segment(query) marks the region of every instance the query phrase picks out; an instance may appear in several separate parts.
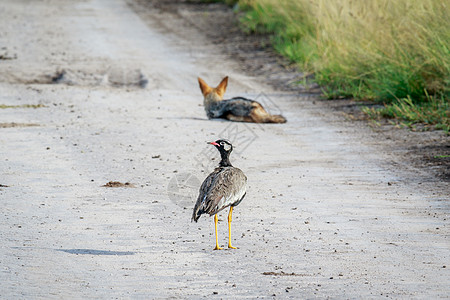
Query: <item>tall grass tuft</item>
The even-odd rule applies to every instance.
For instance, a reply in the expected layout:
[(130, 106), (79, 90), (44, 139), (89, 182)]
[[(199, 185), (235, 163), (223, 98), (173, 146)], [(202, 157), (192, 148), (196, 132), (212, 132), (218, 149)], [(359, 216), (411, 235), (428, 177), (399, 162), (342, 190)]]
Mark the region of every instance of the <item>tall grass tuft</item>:
[(416, 124), (420, 123), (425, 125), (425, 129), (431, 128), (443, 130), (448, 133), (450, 130), (450, 103), (442, 97), (440, 98), (434, 97), (429, 99), (429, 101), (421, 103), (421, 105), (414, 104), (411, 98), (409, 96), (406, 98), (400, 99), (388, 105), (386, 105), (382, 108), (364, 108), (363, 110), (367, 115), (373, 119), (379, 119), (380, 117), (397, 119), (399, 123), (408, 127), (414, 128)]
[(450, 92), (450, 3), (440, 0), (370, 0), (366, 1), (346, 0), (240, 0), (239, 4), (246, 12), (241, 20), (247, 30), (273, 33), (274, 48), (300, 66), (303, 70), (315, 72), (316, 81), (324, 87), (324, 92), (328, 97), (347, 96), (359, 99), (379, 100), (388, 103), (401, 103), (399, 99), (409, 99), (414, 106), (438, 98), (448, 102)]

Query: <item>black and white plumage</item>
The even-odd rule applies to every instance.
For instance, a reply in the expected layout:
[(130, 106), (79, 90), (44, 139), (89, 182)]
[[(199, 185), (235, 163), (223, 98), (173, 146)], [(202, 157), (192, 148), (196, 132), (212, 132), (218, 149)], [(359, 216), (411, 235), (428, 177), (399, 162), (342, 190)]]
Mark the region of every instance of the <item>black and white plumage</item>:
[[(192, 220), (197, 222), (202, 214), (215, 215), (216, 237), (216, 249), (222, 249), (218, 246), (217, 237), (217, 213), (230, 206), (230, 211), (228, 217), (229, 232), (230, 228), (232, 209), (242, 201), (246, 194), (247, 182), (247, 178), (241, 170), (232, 166), (229, 160), (229, 156), (233, 148), (231, 143), (226, 140), (218, 140), (209, 144), (214, 145), (219, 151), (221, 155), (221, 160), (219, 166), (205, 179), (200, 188), (199, 195), (192, 214)], [(231, 246), (230, 231), (229, 234), (229, 248), (235, 248)]]

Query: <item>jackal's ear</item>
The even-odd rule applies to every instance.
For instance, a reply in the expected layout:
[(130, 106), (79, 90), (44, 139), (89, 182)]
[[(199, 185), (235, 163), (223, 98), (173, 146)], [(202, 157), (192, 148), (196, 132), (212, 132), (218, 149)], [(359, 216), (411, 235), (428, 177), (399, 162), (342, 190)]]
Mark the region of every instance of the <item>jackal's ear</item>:
[(228, 76), (226, 76), (226, 78), (225, 76), (217, 87), (216, 89), (218, 94), (222, 97), (223, 97), (224, 93), (225, 93), (228, 81)]
[(206, 84), (206, 82), (202, 79), (199, 77), (198, 76), (198, 80), (201, 91), (204, 96), (205, 96), (211, 92), (212, 90), (212, 88)]

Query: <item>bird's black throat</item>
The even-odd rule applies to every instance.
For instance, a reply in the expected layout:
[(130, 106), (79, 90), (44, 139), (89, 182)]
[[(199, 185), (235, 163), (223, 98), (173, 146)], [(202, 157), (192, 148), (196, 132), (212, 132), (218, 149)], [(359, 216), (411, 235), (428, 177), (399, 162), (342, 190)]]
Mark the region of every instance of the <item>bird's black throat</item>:
[(232, 166), (230, 160), (229, 161), (230, 152), (228, 152), (223, 149), (219, 149), (220, 154), (221, 156), (221, 160), (219, 164), (220, 167), (228, 167)]

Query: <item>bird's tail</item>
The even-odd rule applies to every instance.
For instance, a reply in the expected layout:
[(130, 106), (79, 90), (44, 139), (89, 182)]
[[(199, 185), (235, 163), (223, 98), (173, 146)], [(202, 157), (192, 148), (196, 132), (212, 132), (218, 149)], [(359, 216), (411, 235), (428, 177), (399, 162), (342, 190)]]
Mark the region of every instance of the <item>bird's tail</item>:
[(200, 217), (204, 212), (204, 211), (200, 209), (202, 208), (195, 206), (197, 207), (194, 207), (193, 213), (192, 215), (191, 222), (193, 221), (197, 222)]

